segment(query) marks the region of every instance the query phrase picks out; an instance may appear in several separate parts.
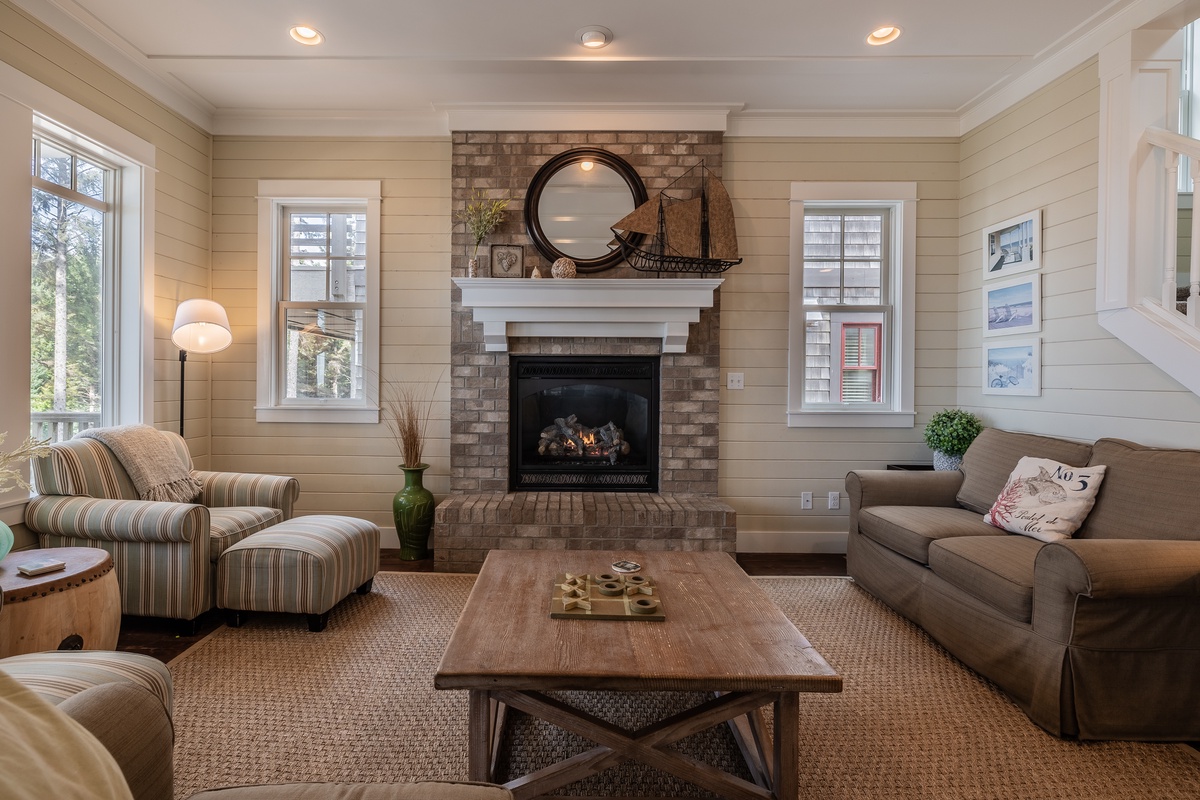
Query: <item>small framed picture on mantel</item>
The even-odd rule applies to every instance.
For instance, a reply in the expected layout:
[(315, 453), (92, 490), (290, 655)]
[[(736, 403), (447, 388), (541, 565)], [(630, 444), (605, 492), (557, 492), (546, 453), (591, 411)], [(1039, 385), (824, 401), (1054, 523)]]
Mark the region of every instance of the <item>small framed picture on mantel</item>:
[(508, 277), (521, 278), (524, 274), (523, 245), (511, 245), (493, 244), (490, 249), (491, 277), (495, 278)]

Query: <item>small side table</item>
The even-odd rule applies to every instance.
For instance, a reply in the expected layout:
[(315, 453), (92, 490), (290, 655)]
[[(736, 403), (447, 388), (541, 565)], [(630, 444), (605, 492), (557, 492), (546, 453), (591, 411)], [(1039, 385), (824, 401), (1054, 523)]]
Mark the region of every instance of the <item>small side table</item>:
[[(25, 653), (61, 649), (115, 650), (119, 634), (121, 611), (120, 594), (111, 556), (100, 548), (50, 548), (15, 551), (0, 561), (0, 588), (3, 592), (3, 605), (0, 609), (0, 657)], [(30, 577), (20, 574), (17, 566), (41, 558), (53, 558), (65, 562), (65, 569)]]

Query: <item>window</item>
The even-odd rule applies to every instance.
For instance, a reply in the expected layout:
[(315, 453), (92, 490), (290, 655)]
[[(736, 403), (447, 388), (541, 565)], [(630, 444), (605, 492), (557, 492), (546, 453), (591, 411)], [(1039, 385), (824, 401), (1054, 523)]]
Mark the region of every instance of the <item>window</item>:
[(260, 318), (271, 326), (260, 335), (258, 420), (266, 421), (378, 422), (377, 381), (378, 360), (379, 182), (349, 181), (262, 181), (260, 189)]
[(913, 301), (912, 263), (915, 257), (915, 185), (910, 183), (797, 183), (792, 186), (792, 233), (788, 416), (789, 426), (853, 426), (903, 427), (912, 425)]
[[(60, 442), (85, 428), (142, 421), (149, 404), (151, 350), (142, 346), (150, 339), (152, 320), (142, 314), (150, 267), (145, 261), (147, 231), (145, 222), (153, 208), (142, 201), (152, 188), (152, 173), (124, 156), (41, 117), (35, 116), (31, 141), (30, 308), (30, 430), (33, 436)], [(136, 150), (144, 143), (127, 137)], [(123, 208), (142, 212), (121, 214)]]

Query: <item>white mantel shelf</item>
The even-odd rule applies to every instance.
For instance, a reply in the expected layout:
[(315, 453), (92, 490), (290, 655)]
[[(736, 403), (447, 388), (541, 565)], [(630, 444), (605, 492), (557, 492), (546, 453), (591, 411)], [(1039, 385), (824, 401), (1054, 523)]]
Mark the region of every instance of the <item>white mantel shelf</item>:
[(452, 278), (462, 292), (462, 307), (472, 309), (474, 321), (483, 325), (485, 350), (495, 352), (508, 351), (508, 337), (572, 337), (661, 338), (663, 353), (685, 353), (690, 325), (698, 321), (701, 309), (712, 307), (716, 290), (723, 282), (723, 278), (566, 279)]

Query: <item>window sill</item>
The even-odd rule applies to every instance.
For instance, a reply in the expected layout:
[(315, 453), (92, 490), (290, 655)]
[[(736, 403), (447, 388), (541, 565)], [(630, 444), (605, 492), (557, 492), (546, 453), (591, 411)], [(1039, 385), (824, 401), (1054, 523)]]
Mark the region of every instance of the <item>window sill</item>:
[(787, 415), (787, 427), (836, 428), (912, 428), (915, 424), (915, 412), (905, 411), (900, 412), (890, 411), (839, 411), (805, 412), (789, 411)]
[(256, 421), (262, 423), (334, 423), (357, 424), (379, 424), (381, 411), (377, 408), (343, 408), (323, 406), (276, 407), (255, 407)]

